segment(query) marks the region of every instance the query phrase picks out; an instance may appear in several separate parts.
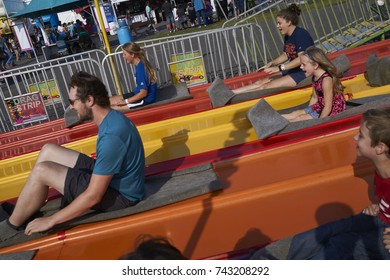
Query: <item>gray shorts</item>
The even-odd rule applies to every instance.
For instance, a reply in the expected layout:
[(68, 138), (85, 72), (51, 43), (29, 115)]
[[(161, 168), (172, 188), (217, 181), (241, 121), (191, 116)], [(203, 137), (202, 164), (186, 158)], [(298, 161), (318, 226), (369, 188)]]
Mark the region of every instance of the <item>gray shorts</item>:
[[(83, 154), (80, 154), (78, 159), (74, 168), (69, 168), (67, 174), (65, 181), (64, 191), (64, 195), (61, 202), (61, 208), (65, 207), (70, 204), (73, 200), (86, 190), (89, 184), (94, 166), (96, 160)], [(129, 207), (134, 205), (138, 203), (129, 200), (116, 190), (110, 187), (108, 187), (106, 192), (102, 199), (103, 200), (91, 209), (103, 212), (107, 212), (121, 209)]]

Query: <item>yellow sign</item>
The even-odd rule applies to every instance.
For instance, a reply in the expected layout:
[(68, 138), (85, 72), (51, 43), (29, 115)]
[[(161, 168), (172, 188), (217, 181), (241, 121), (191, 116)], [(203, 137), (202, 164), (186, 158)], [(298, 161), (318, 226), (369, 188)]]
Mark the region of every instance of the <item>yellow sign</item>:
[(11, 34), (12, 32), (8, 21), (6, 17), (0, 17), (0, 22), (1, 34)]
[(33, 92), (38, 91), (40, 92), (43, 98), (45, 104), (52, 102), (61, 102), (61, 97), (60, 97), (58, 89), (54, 80), (50, 80), (46, 82), (42, 82), (34, 84), (30, 84), (29, 87), (29, 91)]
[(169, 63), (169, 68), (172, 76), (173, 84), (177, 84), (181, 82), (186, 82), (188, 86), (191, 86), (200, 84), (207, 83), (207, 80), (205, 74), (205, 70), (202, 56), (201, 56), (199, 50), (194, 52), (174, 55), (171, 58), (172, 63)]

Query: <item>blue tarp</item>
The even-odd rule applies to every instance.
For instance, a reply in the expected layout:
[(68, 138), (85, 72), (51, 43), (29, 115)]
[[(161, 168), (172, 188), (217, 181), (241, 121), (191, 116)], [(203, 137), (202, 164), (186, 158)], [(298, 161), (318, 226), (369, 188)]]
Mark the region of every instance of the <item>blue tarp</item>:
[(78, 8), (82, 8), (84, 6), (89, 4), (89, 0), (32, 0), (26, 7), (10, 17), (19, 18), (23, 17), (24, 18), (28, 17), (31, 18), (37, 18), (37, 17), (53, 13), (56, 13), (71, 10)]

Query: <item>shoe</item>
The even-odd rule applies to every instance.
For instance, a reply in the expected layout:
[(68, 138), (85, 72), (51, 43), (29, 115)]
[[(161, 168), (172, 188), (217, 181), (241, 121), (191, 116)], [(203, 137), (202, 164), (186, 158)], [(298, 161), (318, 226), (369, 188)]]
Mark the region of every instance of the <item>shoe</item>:
[(198, 28), (201, 28), (201, 26), (198, 26)]

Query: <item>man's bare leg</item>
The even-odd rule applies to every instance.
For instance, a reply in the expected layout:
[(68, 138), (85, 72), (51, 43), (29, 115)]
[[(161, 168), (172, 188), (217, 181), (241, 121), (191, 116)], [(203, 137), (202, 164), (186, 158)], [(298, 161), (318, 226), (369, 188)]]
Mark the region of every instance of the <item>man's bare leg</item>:
[(28, 178), (19, 196), (14, 210), (8, 221), (13, 225), (17, 227), (21, 226), (24, 223), (44, 205), (47, 197), (49, 187), (53, 187), (62, 194), (64, 193), (64, 184), (68, 169), (74, 167), (77, 161), (79, 154), (78, 152), (53, 144), (46, 144), (42, 149), (38, 157), (37, 161)]

